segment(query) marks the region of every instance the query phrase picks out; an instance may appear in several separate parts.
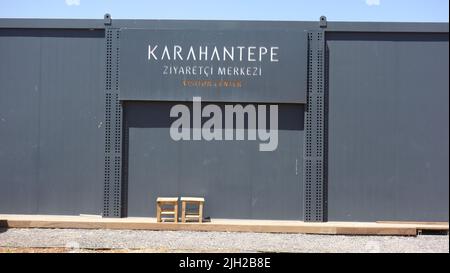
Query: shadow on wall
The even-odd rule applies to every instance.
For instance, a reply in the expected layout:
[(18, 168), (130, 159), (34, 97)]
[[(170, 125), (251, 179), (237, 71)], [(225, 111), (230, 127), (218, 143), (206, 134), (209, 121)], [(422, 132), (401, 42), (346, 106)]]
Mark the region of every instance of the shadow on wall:
[[(133, 101), (124, 104), (125, 114), (128, 117), (126, 126), (136, 128), (170, 128), (172, 124), (177, 118), (170, 117), (170, 112), (172, 107), (177, 104), (181, 104), (187, 106), (192, 114), (193, 111), (192, 106), (192, 102), (139, 102)], [(297, 104), (278, 104), (278, 129), (283, 130), (304, 130), (304, 106)], [(218, 105), (224, 114), (225, 105), (236, 105), (240, 103), (208, 102), (202, 102), (202, 107), (212, 104)], [(270, 104), (256, 104), (242, 103), (241, 106), (253, 105), (257, 107), (260, 105), (265, 105), (268, 109)], [(223, 113), (222, 118), (222, 128), (224, 128), (225, 122), (225, 116)], [(202, 124), (210, 118), (202, 117)], [(233, 119), (233, 128), (236, 129), (236, 121)], [(193, 117), (190, 115), (190, 124), (192, 124)], [(244, 126), (248, 130), (248, 123), (246, 122)], [(270, 117), (266, 115), (266, 120), (270, 120)]]
[(0, 233), (8, 231), (7, 230), (8, 225), (6, 220), (0, 220)]

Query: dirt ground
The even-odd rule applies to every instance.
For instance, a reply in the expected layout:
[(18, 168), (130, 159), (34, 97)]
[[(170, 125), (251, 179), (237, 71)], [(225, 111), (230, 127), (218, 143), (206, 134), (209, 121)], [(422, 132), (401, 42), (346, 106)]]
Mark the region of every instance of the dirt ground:
[(274, 233), (214, 232), (168, 231), (126, 230), (48, 229), (13, 229), (5, 229), (0, 232), (0, 253), (139, 253), (192, 252), (225, 252), (229, 253), (286, 252), (356, 253), (360, 252), (367, 253), (449, 253), (449, 235), (389, 236), (355, 236), (333, 235), (292, 234)]

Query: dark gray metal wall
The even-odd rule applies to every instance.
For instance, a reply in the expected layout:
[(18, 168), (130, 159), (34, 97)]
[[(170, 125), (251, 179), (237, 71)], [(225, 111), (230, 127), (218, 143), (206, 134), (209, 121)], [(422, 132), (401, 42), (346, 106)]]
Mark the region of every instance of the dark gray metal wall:
[(304, 164), (304, 174), (303, 178), (304, 188), (304, 205), (305, 221), (321, 222), (326, 221), (326, 160), (326, 144), (325, 139), (326, 133), (325, 76), (325, 57), (324, 51), (325, 47), (324, 30), (312, 31), (308, 33), (308, 96), (305, 114)]
[(106, 217), (121, 217), (122, 213), (122, 205), (127, 201), (122, 198), (122, 179), (122, 129), (123, 125), (122, 118), (122, 104), (119, 99), (120, 49), (120, 30), (113, 28), (109, 25), (106, 28), (105, 46), (106, 50), (105, 55), (105, 84), (104, 88), (105, 104), (104, 111), (105, 115), (104, 156), (104, 168), (103, 207), (102, 214)]
[[(111, 217), (153, 215), (155, 195), (196, 195), (204, 193), (207, 199), (206, 214), (211, 217), (246, 218), (360, 221), (391, 220), (448, 221), (449, 183), (448, 24), (420, 23), (285, 22), (123, 20), (38, 20), (0, 19), (0, 213), (65, 214), (93, 213)], [(267, 30), (274, 31), (299, 30), (308, 32), (308, 103), (304, 105), (281, 104), (280, 123), (286, 128), (281, 130), (278, 151), (268, 154), (257, 152), (257, 142), (173, 142), (168, 135), (168, 115), (161, 116), (172, 103), (120, 101), (120, 28), (211, 30)], [(123, 119), (122, 104), (126, 105)]]
[(169, 128), (174, 119), (169, 117), (171, 106), (177, 103), (165, 102), (127, 102), (124, 107), (125, 133), (127, 157), (128, 216), (155, 216), (155, 201), (158, 196), (204, 196), (206, 200), (205, 215), (215, 218), (280, 219), (303, 219), (302, 159), (303, 155), (303, 123), (304, 109), (302, 105), (279, 104), (279, 145), (275, 152), (259, 152), (259, 141), (204, 141), (173, 141), (169, 134)]
[(104, 32), (100, 30), (91, 30), (0, 29), (0, 206), (0, 213), (60, 214), (101, 213), (103, 194), (102, 190), (103, 168), (103, 121), (104, 113), (102, 89), (104, 65), (103, 59), (104, 46), (103, 42)]
[[(243, 26), (236, 26), (229, 31), (215, 29), (205, 30), (188, 30), (183, 27), (177, 30), (157, 29), (121, 29), (120, 52), (121, 57), (120, 68), (120, 100), (173, 101), (192, 101), (192, 97), (201, 97), (206, 101), (224, 102), (224, 101), (253, 103), (258, 102), (289, 103), (306, 103), (307, 53), (307, 34), (305, 29), (292, 27), (289, 23), (283, 31), (277, 30), (262, 30)], [(148, 46), (160, 46), (154, 50), (156, 55), (160, 54), (165, 45), (175, 44), (187, 51), (190, 46), (197, 48), (209, 44), (210, 50), (214, 46), (230, 48), (237, 45), (255, 45), (269, 47), (276, 46), (280, 49), (277, 55), (278, 61), (272, 63), (269, 58), (262, 58), (261, 62), (249, 61), (244, 58), (240, 61), (220, 60), (210, 60), (206, 62), (197, 60), (177, 60), (161, 60), (161, 56), (157, 56), (158, 60), (148, 60)], [(225, 93), (222, 87), (210, 88), (197, 88), (181, 84), (185, 79), (218, 80), (238, 80), (242, 82), (242, 86), (235, 88), (227, 87)], [(163, 65), (174, 66), (193, 66), (204, 65), (213, 70), (208, 76), (202, 75), (163, 75)], [(261, 76), (221, 75), (218, 71), (220, 67), (236, 67), (259, 67), (261, 71)]]
[(400, 220), (427, 221), (448, 221), (449, 213), (449, 100), (449, 54), (448, 33), (328, 33), (327, 40), (329, 67), (329, 199), (328, 207), (329, 220), (352, 221)]

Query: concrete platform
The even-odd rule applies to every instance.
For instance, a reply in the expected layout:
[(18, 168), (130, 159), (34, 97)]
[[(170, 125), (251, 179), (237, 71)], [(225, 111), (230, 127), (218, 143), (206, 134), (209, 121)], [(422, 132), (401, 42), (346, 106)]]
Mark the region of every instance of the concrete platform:
[(313, 223), (298, 221), (247, 220), (225, 219), (214, 219), (209, 222), (200, 223), (157, 223), (155, 218), (139, 218), (135, 217), (125, 218), (103, 218), (99, 216), (67, 216), (45, 215), (22, 215), (0, 214), (0, 226), (6, 228), (58, 228), (93, 229), (116, 229), (139, 230), (171, 230), (202, 231), (243, 232), (295, 233), (314, 234), (368, 235), (395, 235), (414, 236), (425, 231), (448, 232), (449, 228), (448, 222), (338, 222)]

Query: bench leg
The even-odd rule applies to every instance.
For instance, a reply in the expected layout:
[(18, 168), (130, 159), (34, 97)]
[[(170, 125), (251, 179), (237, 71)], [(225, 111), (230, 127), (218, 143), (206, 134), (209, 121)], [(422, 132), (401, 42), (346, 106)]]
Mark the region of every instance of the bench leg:
[(203, 202), (200, 202), (199, 207), (199, 223), (202, 223), (203, 219)]
[(186, 202), (184, 201), (182, 201), (182, 222), (185, 223), (186, 221)]
[(159, 203), (157, 205), (157, 222), (161, 222), (161, 207)]
[(178, 203), (175, 203), (174, 206), (174, 223), (177, 223), (178, 221)]

